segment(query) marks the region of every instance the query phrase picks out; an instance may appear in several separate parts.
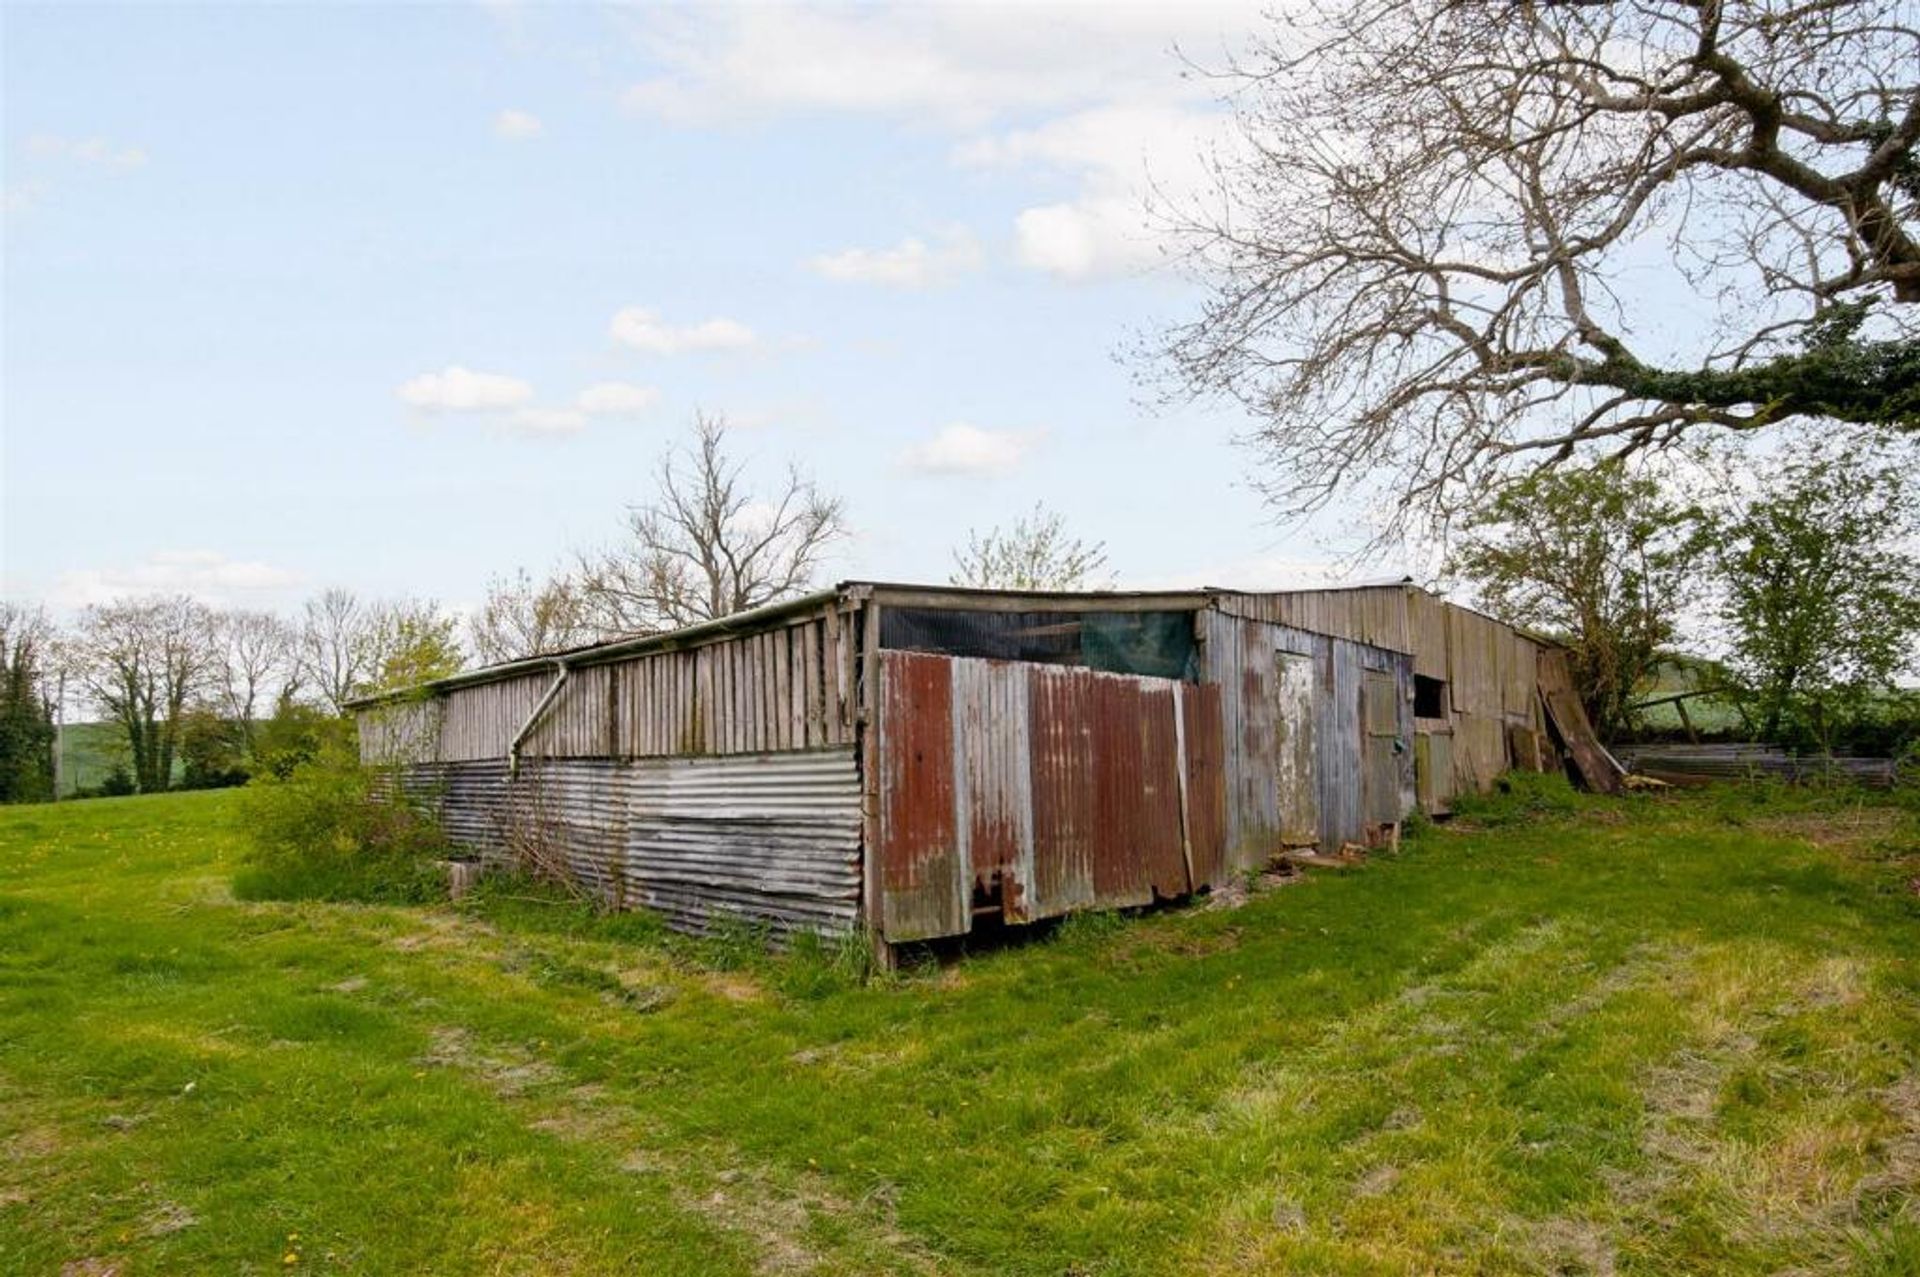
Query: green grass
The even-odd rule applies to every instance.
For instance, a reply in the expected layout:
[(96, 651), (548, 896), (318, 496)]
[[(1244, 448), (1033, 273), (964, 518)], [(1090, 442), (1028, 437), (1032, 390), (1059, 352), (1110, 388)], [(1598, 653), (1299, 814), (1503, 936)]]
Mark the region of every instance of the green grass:
[(1599, 802), (1521, 792), (1357, 869), (1258, 894), (1245, 906), (1073, 922), (1045, 938), (862, 984), (831, 948), (769, 961), (738, 940), (690, 945), (637, 916), (599, 917), (547, 893), (503, 882), (466, 907), (237, 902), (229, 886), (240, 859), (231, 792), (114, 800), (0, 811), (0, 1272), (399, 1272), (1510, 1273), (1920, 1273), (1920, 904), (1912, 892), (1920, 819), (1910, 807), (1769, 790)]

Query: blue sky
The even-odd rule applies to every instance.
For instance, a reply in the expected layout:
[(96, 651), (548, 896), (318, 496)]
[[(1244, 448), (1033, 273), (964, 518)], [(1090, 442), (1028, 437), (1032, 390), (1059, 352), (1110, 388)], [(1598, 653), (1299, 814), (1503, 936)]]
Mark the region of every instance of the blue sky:
[(856, 531), (828, 575), (944, 580), (952, 545), (1045, 499), (1082, 535), (1104, 540), (1122, 584), (1281, 583), (1329, 556), (1334, 527), (1279, 529), (1266, 519), (1234, 436), (1249, 424), (1226, 407), (1147, 408), (1123, 352), (1132, 337), (1191, 310), (1194, 293), (1162, 269), (1139, 207), (1146, 173), (1177, 193), (1220, 115), (1171, 50), (1214, 53), (1260, 21), (1252, 6), (601, 9), (570, 6), (6, 6), (4, 21), (4, 590), (70, 607), (123, 592), (181, 587), (220, 603), (284, 607), (329, 584), (471, 605), (493, 573), (546, 568), (615, 533), (623, 506), (646, 496), (654, 460), (700, 407), (738, 422), (737, 445), (769, 473), (791, 458), (848, 501)]

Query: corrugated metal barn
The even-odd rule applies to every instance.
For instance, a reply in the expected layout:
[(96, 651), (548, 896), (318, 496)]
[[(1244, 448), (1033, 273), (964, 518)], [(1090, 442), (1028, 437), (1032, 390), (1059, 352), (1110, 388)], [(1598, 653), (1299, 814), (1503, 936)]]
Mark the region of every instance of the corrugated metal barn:
[(1431, 810), (1515, 765), (1544, 765), (1534, 640), (1406, 585), (1282, 595), (1228, 592), (1033, 594), (857, 583), (700, 626), (482, 669), (357, 707), (364, 760), (399, 767), (406, 789), (435, 806), (451, 838), (486, 859), (516, 860), (569, 876), (619, 905), (655, 908), (688, 929), (731, 915), (778, 931), (866, 929), (889, 944), (967, 933), (983, 917), (1021, 923), (1087, 908), (1132, 906), (1206, 890), (1287, 850), (1331, 852), (1380, 839), (1420, 802)]

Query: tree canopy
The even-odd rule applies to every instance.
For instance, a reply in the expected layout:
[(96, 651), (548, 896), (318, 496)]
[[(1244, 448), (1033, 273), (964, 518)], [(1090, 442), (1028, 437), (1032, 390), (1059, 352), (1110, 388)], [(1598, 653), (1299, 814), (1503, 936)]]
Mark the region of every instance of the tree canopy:
[(1159, 351), (1179, 388), (1237, 398), (1257, 417), (1255, 439), (1276, 465), (1268, 491), (1285, 514), (1309, 511), (1372, 475), (1391, 485), (1392, 528), (1445, 517), (1492, 483), (1545, 463), (1642, 453), (1706, 434), (1753, 431), (1808, 417), (1920, 430), (1920, 158), (1920, 24), (1902, 0), (1623, 0), (1617, 3), (1515, 4), (1322, 0), (1219, 73), (1237, 113), (1237, 140), (1214, 159), (1217, 184), (1205, 200), (1169, 212), (1207, 296), (1196, 317), (1168, 332)]

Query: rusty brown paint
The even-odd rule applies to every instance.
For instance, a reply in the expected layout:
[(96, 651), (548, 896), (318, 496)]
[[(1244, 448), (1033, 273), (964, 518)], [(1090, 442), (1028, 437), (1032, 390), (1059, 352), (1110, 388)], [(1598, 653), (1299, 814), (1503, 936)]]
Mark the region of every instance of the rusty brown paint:
[(978, 901), (996, 902), (1005, 920), (1023, 922), (1087, 908), (1141, 905), (1216, 883), (1226, 864), (1222, 689), (1081, 669), (888, 651), (881, 653), (878, 780), (879, 819), (872, 843), (883, 887), (879, 921), (889, 942), (965, 933)]
[(1179, 810), (1179, 774), (1170, 684), (1149, 685), (1143, 680), (1111, 678), (1096, 682), (1092, 716), (1096, 795), (1092, 869), (1096, 901), (1105, 906), (1127, 906), (1180, 896), (1188, 892)]
[(1023, 665), (999, 661), (962, 661), (953, 665), (958, 780), (956, 790), (972, 890), (977, 898), (998, 902), (1004, 919), (1013, 922), (1031, 921), (1030, 877), (1033, 856), (1026, 728), (1027, 675)]
[(1180, 694), (1184, 723), (1183, 742), (1187, 775), (1186, 830), (1191, 882), (1195, 888), (1220, 885), (1227, 871), (1226, 848), (1225, 736), (1220, 685), (1183, 685)]
[(883, 899), (881, 912), (888, 940), (901, 941), (964, 933), (970, 926), (970, 905), (956, 835), (951, 663), (940, 657), (888, 652), (881, 670), (878, 846), (872, 849), (878, 858)]
[(1096, 900), (1092, 867), (1095, 814), (1095, 790), (1090, 721), (1094, 679), (1075, 676), (1077, 671), (1036, 666), (1028, 669), (1030, 767), (1034, 838), (1034, 860), (1030, 910), (1035, 917), (1048, 916), (1092, 905)]

